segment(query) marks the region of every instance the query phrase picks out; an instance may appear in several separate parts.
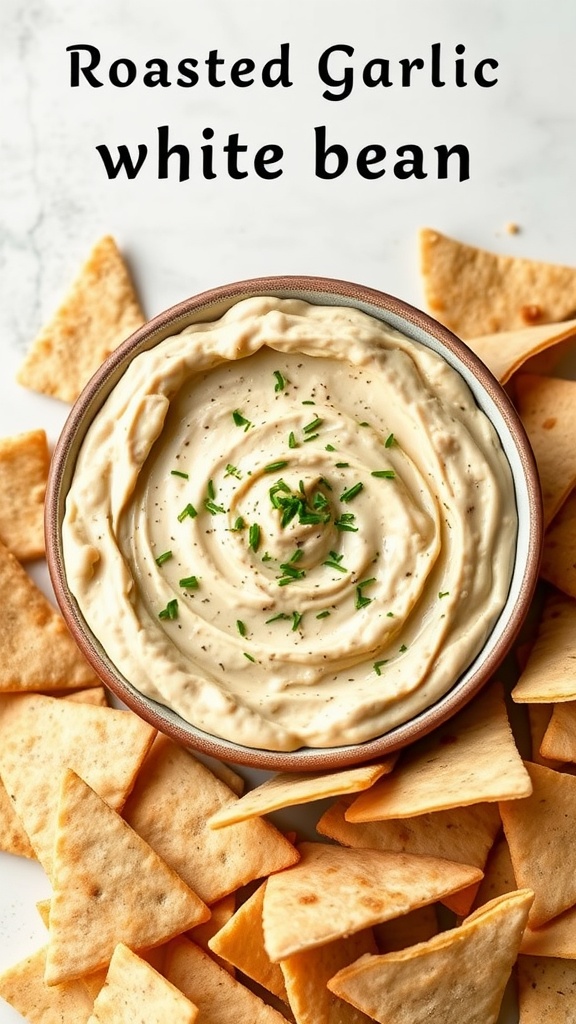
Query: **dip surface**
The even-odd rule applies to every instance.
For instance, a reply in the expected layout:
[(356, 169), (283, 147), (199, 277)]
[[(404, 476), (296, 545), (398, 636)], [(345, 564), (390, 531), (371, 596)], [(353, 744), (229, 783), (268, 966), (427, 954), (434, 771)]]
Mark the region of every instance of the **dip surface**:
[(94, 420), (83, 442), (68, 497), (62, 532), (66, 577), (87, 623), (121, 673), (134, 686), (206, 732), (247, 746), (275, 750), (355, 744), (377, 737), (426, 708), (452, 687), (486, 640), (505, 602), (511, 574), (517, 527), (512, 476), (494, 429), (459, 375), (440, 356), (356, 309), (314, 305), (291, 299), (257, 298), (239, 301), (219, 322), (193, 325), (135, 357)]

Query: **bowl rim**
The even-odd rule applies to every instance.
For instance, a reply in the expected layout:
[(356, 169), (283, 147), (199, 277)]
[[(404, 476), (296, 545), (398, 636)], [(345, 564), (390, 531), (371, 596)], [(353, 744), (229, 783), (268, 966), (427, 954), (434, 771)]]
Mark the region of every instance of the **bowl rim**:
[[(116, 348), (92, 376), (73, 405), (56, 444), (50, 466), (45, 505), (46, 560), (57, 603), (80, 650), (105, 685), (136, 714), (184, 746), (213, 757), (253, 768), (278, 771), (332, 770), (382, 758), (425, 736), (461, 710), (491, 679), (515, 641), (528, 611), (538, 578), (543, 534), (542, 496), (535, 458), (522, 422), (509, 397), (495, 377), (467, 345), (442, 324), (423, 311), (400, 298), (373, 288), (340, 279), (301, 275), (283, 275), (251, 278), (208, 289), (173, 305), (142, 325)], [(191, 323), (207, 319), (202, 315), (212, 309), (210, 319), (214, 319), (243, 298), (271, 295), (302, 298), (305, 292), (314, 303), (323, 296), (350, 302), (360, 309), (364, 304), (400, 320), (433, 339), (469, 371), (498, 410), (510, 435), (521, 466), (527, 497), (528, 542), (525, 569), (515, 604), (493, 647), (464, 682), (460, 679), (432, 705), (385, 734), (359, 744), (326, 748), (303, 747), (293, 751), (279, 751), (247, 747), (207, 734), (128, 684), (110, 662), (103, 659), (104, 649), (84, 621), (67, 582), (61, 542), (61, 529), (67, 491), (79, 449), (93, 416), (109, 394), (135, 351), (149, 349)], [(518, 476), (510, 465), (516, 493)], [(483, 648), (471, 662), (482, 656)]]

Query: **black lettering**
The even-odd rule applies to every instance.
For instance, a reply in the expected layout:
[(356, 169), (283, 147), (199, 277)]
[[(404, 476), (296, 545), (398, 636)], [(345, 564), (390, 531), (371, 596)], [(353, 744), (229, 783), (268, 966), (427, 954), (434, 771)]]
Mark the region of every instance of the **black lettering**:
[[(374, 58), (365, 65), (363, 72), (363, 82), (368, 87), (374, 87), (380, 84), (385, 87), (389, 87), (393, 84), (389, 76), (389, 60), (380, 58)], [(375, 70), (378, 74), (372, 74)]]
[(177, 85), (187, 88), (190, 88), (194, 86), (198, 83), (199, 77), (195, 69), (199, 62), (193, 58), (186, 58), (178, 63), (178, 71), (181, 77), (177, 79)]
[(448, 160), (451, 155), (457, 155), (459, 158), (459, 181), (468, 180), (470, 176), (470, 156), (468, 148), (464, 145), (458, 144), (450, 148), (444, 145), (439, 145), (434, 147), (438, 155), (438, 179), (444, 179), (448, 178)]
[(143, 84), (148, 87), (154, 87), (158, 85), (165, 87), (169, 87), (171, 83), (168, 77), (168, 63), (163, 59), (152, 59), (146, 62), (145, 67), (150, 70), (143, 76)]
[(496, 70), (500, 64), (497, 60), (490, 58), (486, 58), (478, 63), (474, 72), (474, 77), (477, 84), (482, 87), (491, 87), (498, 83), (498, 78), (486, 79), (484, 75), (484, 67), (486, 66)]
[[(202, 171), (204, 179), (215, 179), (217, 176), (213, 168), (213, 145), (205, 145), (201, 146), (202, 158)], [(214, 130), (207, 126), (202, 133), (203, 138), (210, 141), (214, 136)]]
[[(348, 153), (344, 146), (336, 144), (326, 148), (326, 126), (318, 126), (314, 128), (315, 136), (315, 173), (316, 177), (326, 180), (330, 180), (338, 177), (346, 170), (348, 163)], [(328, 171), (326, 167), (327, 156), (334, 156), (336, 159), (336, 166), (332, 171)]]
[(385, 174), (385, 168), (380, 168), (377, 170), (371, 170), (372, 165), (383, 161), (386, 156), (386, 149), (380, 145), (367, 146), (360, 150), (357, 160), (357, 169), (360, 175), (369, 180), (375, 179), (381, 177)]
[[(132, 84), (136, 80), (137, 69), (135, 63), (131, 60), (127, 58), (119, 58), (110, 64), (109, 75), (110, 83), (117, 87), (123, 88)], [(126, 80), (121, 80), (119, 73), (121, 67), (124, 67), (126, 74)]]
[(232, 84), (238, 87), (246, 87), (254, 84), (254, 78), (243, 80), (245, 75), (252, 73), (255, 68), (255, 64), (253, 60), (249, 59), (240, 59), (232, 65), (230, 72), (230, 77)]
[(158, 126), (158, 179), (164, 179), (168, 178), (168, 160), (170, 156), (175, 154), (180, 158), (179, 181), (188, 180), (190, 176), (190, 153), (186, 146), (177, 144), (171, 147), (168, 146), (169, 138), (169, 130), (168, 125)]
[[(98, 48), (89, 44), (75, 44), (65, 48), (71, 54), (70, 63), (70, 87), (78, 87), (80, 83), (80, 71), (83, 74), (86, 80), (92, 87), (97, 88), (103, 86), (103, 82), (98, 80), (92, 73), (93, 69), (98, 66), (101, 58), (100, 52)], [(86, 51), (90, 56), (90, 61), (87, 66), (81, 67), (80, 62), (80, 51)]]
[(424, 62), (422, 58), (416, 58), (411, 61), (407, 59), (401, 59), (399, 62), (402, 67), (402, 78), (401, 83), (403, 87), (409, 87), (411, 84), (411, 75), (412, 69), (416, 69), (420, 70), (424, 68)]
[(354, 75), (352, 67), (345, 67), (342, 78), (334, 78), (330, 72), (329, 63), (332, 54), (337, 53), (345, 53), (348, 57), (352, 57), (354, 53), (354, 47), (344, 44), (336, 44), (324, 51), (319, 58), (318, 67), (319, 76), (323, 84), (333, 87), (341, 87), (341, 92), (331, 92), (327, 89), (321, 94), (325, 99), (337, 101), (347, 98), (352, 93)]
[(129, 151), (127, 146), (122, 144), (118, 146), (118, 153), (119, 157), (118, 161), (115, 165), (107, 145), (102, 144), (95, 147), (103, 161), (106, 172), (109, 179), (115, 179), (121, 170), (125, 170), (127, 179), (134, 179), (139, 172), (147, 156), (148, 148), (145, 144), (139, 144), (138, 149), (138, 160), (134, 162)]
[[(268, 169), (269, 164), (277, 163), (283, 156), (283, 148), (277, 145), (262, 146), (256, 153), (254, 159), (254, 168), (257, 175), (263, 179), (270, 180), (281, 176), (283, 172), (282, 167), (273, 171)], [(265, 155), (270, 152), (269, 156)]]
[(239, 133), (234, 133), (229, 135), (228, 140), (228, 144), (223, 147), (223, 152), (228, 155), (228, 160), (227, 165), (228, 175), (235, 180), (239, 180), (248, 176), (248, 172), (240, 170), (238, 166), (238, 154), (247, 152), (248, 147), (244, 145), (239, 144)]
[(441, 43), (434, 43), (431, 47), (432, 56), (431, 75), (431, 82), (434, 87), (442, 87), (446, 84), (441, 78), (440, 74), (441, 70)]
[(217, 74), (217, 67), (225, 64), (224, 58), (218, 58), (218, 49), (213, 50), (209, 51), (208, 57), (205, 62), (208, 68), (208, 80), (210, 85), (214, 87), (221, 87), (225, 85), (225, 80), (218, 79)]
[(410, 153), (412, 158), (398, 161), (394, 166), (394, 173), (397, 178), (406, 179), (413, 177), (420, 179), (426, 178), (428, 174), (424, 171), (423, 164), (423, 151), (419, 146), (413, 145), (406, 145), (398, 148), (397, 155), (401, 157), (408, 156)]
[[(467, 83), (464, 76), (464, 65), (465, 63), (463, 59), (457, 59), (455, 62), (455, 82), (458, 87), (465, 87)], [(455, 46), (455, 52), (460, 55), (464, 54), (465, 50), (465, 46), (462, 43)]]
[[(264, 64), (262, 71), (262, 82), (265, 87), (270, 88), (274, 87), (279, 84), (286, 88), (292, 86), (292, 82), (289, 76), (289, 59), (290, 43), (282, 43), (280, 49), (280, 57), (271, 59)], [(276, 77), (273, 77), (272, 71), (278, 66), (279, 71)]]

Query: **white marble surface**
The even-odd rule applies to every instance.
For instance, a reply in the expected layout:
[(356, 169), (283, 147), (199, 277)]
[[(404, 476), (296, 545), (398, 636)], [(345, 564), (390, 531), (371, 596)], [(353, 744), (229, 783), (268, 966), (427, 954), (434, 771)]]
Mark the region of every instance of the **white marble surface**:
[[(61, 403), (26, 392), (14, 383), (14, 372), (34, 334), (53, 309), (95, 238), (113, 232), (128, 258), (149, 316), (196, 291), (240, 278), (273, 273), (319, 274), (364, 282), (422, 305), (416, 250), (417, 228), (427, 224), (488, 249), (570, 263), (575, 262), (576, 74), (573, 56), (576, 16), (573, 0), (367, 0), (300, 0), (282, 4), (270, 0), (81, 0), (4, 0), (0, 9), (1, 96), (0, 287), (0, 432), (4, 434), (45, 425), (53, 442), (68, 411)], [(290, 43), (291, 88), (266, 89), (258, 82), (249, 88), (212, 87), (204, 80), (194, 88), (70, 88), (67, 46), (84, 42), (100, 47), (103, 64), (128, 56), (141, 67), (147, 59), (162, 57), (171, 62), (193, 55), (203, 62), (212, 48), (225, 59), (224, 76), (237, 58), (252, 57), (258, 66), (278, 55), (281, 42)], [(313, 128), (326, 124), (329, 142), (345, 144), (353, 156), (362, 146), (380, 143), (392, 154), (400, 144), (419, 144), (430, 159), (435, 145), (462, 143), (470, 149), (471, 179), (438, 181), (431, 163), (427, 179), (403, 181), (393, 178), (391, 158), (385, 177), (367, 182), (351, 167), (339, 180), (323, 181), (314, 176)], [(49, 890), (35, 866), (0, 857), (0, 966), (12, 962), (44, 939), (32, 900)], [(227, 177), (221, 150), (230, 132), (238, 132), (252, 155), (259, 146), (274, 143), (284, 147), (283, 176), (268, 182), (253, 175), (238, 182)], [(355, 90), (339, 103), (324, 100), (316, 62), (326, 47), (344, 43), (354, 47)], [(95, 145), (146, 142), (152, 150), (140, 175), (134, 180), (108, 181)], [(190, 146), (192, 166), (190, 181), (158, 180), (154, 152), (157, 125), (170, 125), (171, 141)], [(499, 61), (497, 86), (487, 89), (449, 84), (455, 45), (464, 43), (467, 67), (488, 56)], [(434, 88), (425, 69), (408, 89), (399, 86), (399, 58), (430, 57), (432, 43), (441, 43), (446, 62), (446, 87)], [(377, 56), (391, 60), (393, 87), (368, 89), (361, 82), (363, 64)], [(204, 181), (199, 170), (200, 133), (207, 126), (214, 128), (217, 179)], [(0, 1024), (21, 1019), (2, 1003)], [(509, 221), (521, 226), (518, 235), (506, 233)], [(35, 575), (46, 585), (41, 567)]]

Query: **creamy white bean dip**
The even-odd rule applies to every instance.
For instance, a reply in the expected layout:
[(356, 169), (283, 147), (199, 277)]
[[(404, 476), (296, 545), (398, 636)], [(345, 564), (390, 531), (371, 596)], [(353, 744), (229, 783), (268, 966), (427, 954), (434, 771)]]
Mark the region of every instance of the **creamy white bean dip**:
[(62, 533), (67, 581), (89, 626), (127, 681), (204, 731), (252, 747), (279, 750), (352, 744), (368, 740), (413, 717), (450, 689), (484, 643), (505, 603), (510, 581), (517, 526), (512, 476), (494, 429), (458, 373), (432, 351), (360, 311), (265, 297), (239, 301), (218, 322), (193, 325), (135, 357), (95, 418), (82, 445), (69, 492)]

